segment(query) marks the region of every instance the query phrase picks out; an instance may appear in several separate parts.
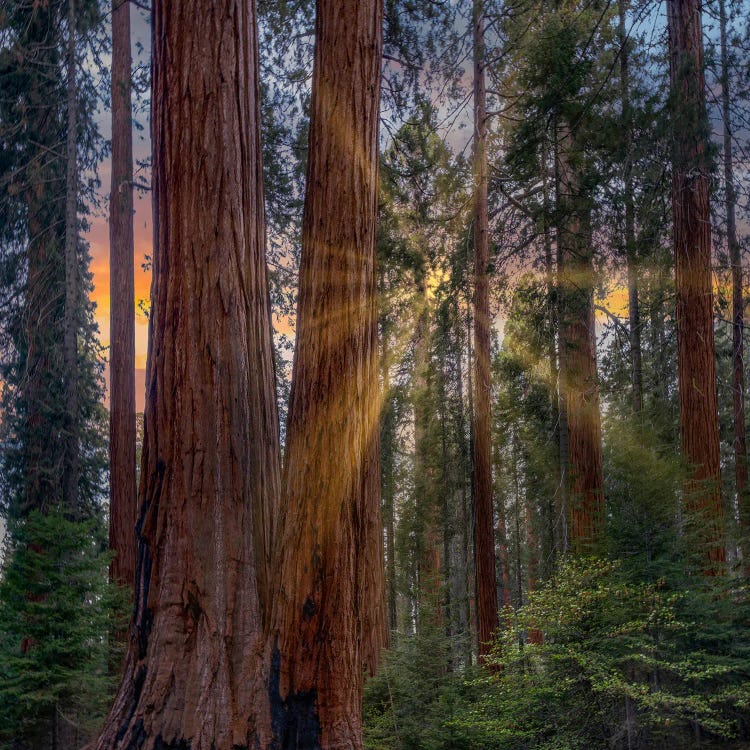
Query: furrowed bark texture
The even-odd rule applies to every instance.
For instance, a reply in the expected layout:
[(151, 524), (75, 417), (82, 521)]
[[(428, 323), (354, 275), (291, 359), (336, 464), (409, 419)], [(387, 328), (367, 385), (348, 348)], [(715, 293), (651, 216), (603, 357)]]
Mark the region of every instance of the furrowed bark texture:
[(280, 590), (274, 604), (274, 649), (270, 687), (274, 728), (281, 748), (361, 748), (362, 668), (374, 669), (385, 634), (384, 581), (380, 505), (379, 404), (375, 259), (375, 229), (377, 209), (378, 118), (383, 5), (377, 0), (318, 0), (315, 53), (295, 351), (283, 483), (284, 501), (279, 546)]
[(150, 340), (138, 534), (135, 606), (124, 676), (97, 748), (190, 748), (194, 750), (254, 747), (256, 735), (269, 720), (263, 661), (264, 626), (262, 604), (267, 587), (270, 522), (280, 487), (279, 444), (265, 257), (257, 44), (254, 3), (249, 0), (215, 0), (188, 4), (159, 0), (153, 6), (153, 110), (155, 243)]
[(488, 176), (486, 146), (486, 91), (484, 54), (483, 9), (481, 0), (473, 0), (474, 105), (474, 267), (475, 280), (474, 295), (475, 379), (473, 470), (475, 501), (475, 546), (479, 656), (483, 657), (489, 653), (494, 635), (498, 627), (498, 612), (492, 486), (491, 428), (490, 329), (491, 324), (489, 302)]
[(673, 175), (672, 194), (674, 241), (679, 394), (682, 453), (693, 468), (692, 476), (685, 489), (686, 508), (693, 513), (702, 557), (709, 573), (717, 572), (725, 559), (723, 506), (720, 491), (720, 459), (714, 346), (709, 189), (709, 162), (706, 151), (709, 130), (706, 111), (700, 0), (667, 0), (670, 52), (670, 69), (673, 104)]
[[(750, 521), (750, 499), (748, 495), (748, 467), (745, 425), (744, 344), (744, 313), (743, 272), (740, 245), (737, 238), (736, 217), (736, 190), (734, 180), (731, 111), (730, 106), (729, 64), (727, 42), (727, 25), (725, 1), (719, 0), (720, 18), (723, 133), (723, 160), (725, 184), (725, 201), (727, 224), (727, 241), (732, 272), (732, 290), (733, 296), (732, 309), (733, 331), (732, 358), (734, 450), (735, 462), (735, 486), (741, 526), (745, 537)], [(750, 575), (750, 551), (747, 540), (743, 538), (743, 552), (745, 575)]]
[(562, 220), (558, 230), (558, 241), (560, 248), (560, 292), (562, 301), (560, 323), (560, 375), (567, 420), (569, 535), (571, 549), (577, 553), (593, 552), (601, 540), (604, 518), (603, 476), (598, 384), (597, 379), (595, 325), (593, 302), (594, 275), (590, 229), (585, 197), (581, 195), (576, 172), (570, 162), (570, 152), (574, 137), (567, 128), (563, 128), (557, 155), (558, 195)]
[(130, 0), (114, 0), (112, 10), (112, 140), (110, 210), (109, 228), (110, 238), (110, 521), (109, 537), (110, 547), (115, 555), (109, 568), (112, 579), (132, 588), (135, 580), (136, 467), (135, 358), (133, 193), (130, 19)]

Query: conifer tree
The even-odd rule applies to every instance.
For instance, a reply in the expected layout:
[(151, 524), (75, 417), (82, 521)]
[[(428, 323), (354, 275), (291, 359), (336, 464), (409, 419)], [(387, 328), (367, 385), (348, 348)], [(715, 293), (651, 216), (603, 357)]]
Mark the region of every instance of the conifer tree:
[(96, 747), (171, 746), (248, 748), (269, 740), (270, 727), (263, 650), (269, 603), (273, 524), (279, 503), (279, 443), (266, 263), (255, 4), (249, 0), (230, 0), (201, 7), (175, 7), (159, 0), (153, 6), (153, 136), (156, 243), (154, 257), (146, 406), (139, 505), (135, 604), (122, 682)]
[(672, 111), (672, 205), (675, 275), (681, 446), (684, 457), (693, 467), (693, 475), (685, 490), (686, 505), (690, 511), (700, 516), (698, 523), (703, 532), (703, 540), (697, 553), (704, 559), (707, 573), (718, 573), (725, 559), (723, 507), (720, 492), (720, 460), (714, 343), (709, 190), (708, 124), (706, 110), (701, 13), (699, 4), (691, 0), (669, 0), (667, 7)]

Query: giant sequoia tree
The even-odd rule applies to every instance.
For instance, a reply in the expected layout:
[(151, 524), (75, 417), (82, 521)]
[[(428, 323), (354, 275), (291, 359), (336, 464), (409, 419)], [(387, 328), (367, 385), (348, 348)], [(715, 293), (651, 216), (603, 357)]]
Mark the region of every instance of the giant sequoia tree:
[(112, 11), (112, 157), (109, 228), (110, 232), (110, 547), (115, 553), (111, 569), (113, 579), (132, 587), (134, 580), (135, 555), (136, 483), (135, 349), (134, 290), (133, 181), (130, 24), (130, 1), (114, 0)]
[(488, 194), (486, 84), (484, 38), (485, 17), (481, 0), (474, 0), (472, 8), (474, 83), (474, 225), (474, 341), (475, 345), (473, 474), (475, 507), (475, 542), (478, 640), (480, 655), (486, 655), (491, 648), (491, 639), (498, 625), (498, 604), (496, 578), (494, 521), (493, 513), (491, 447), (490, 317), (488, 268), (489, 264)]
[(668, 16), (673, 138), (672, 185), (673, 237), (674, 248), (681, 444), (683, 455), (693, 468), (693, 476), (686, 489), (686, 506), (698, 515), (701, 541), (706, 548), (701, 551), (711, 572), (725, 559), (723, 532), (723, 508), (720, 491), (720, 459), (714, 343), (709, 190), (708, 121), (706, 112), (701, 13), (698, 0), (667, 0)]
[(264, 246), (264, 220), (258, 98), (258, 59), (254, 1), (226, 0), (181, 6), (158, 0), (153, 7), (153, 135), (156, 238), (139, 518), (135, 608), (123, 680), (97, 748), (187, 747), (197, 750), (252, 747), (265, 692), (262, 667), (263, 609), (270, 549), (270, 524), (279, 490), (279, 444)]
[(284, 748), (361, 748), (362, 668), (374, 669), (385, 634), (380, 507), (379, 400), (375, 258), (375, 228), (377, 212), (378, 124), (383, 5), (377, 0), (341, 2), (321, 0), (318, 5), (297, 323), (297, 336), (287, 428), (279, 550), (280, 591), (274, 605), (274, 635), (271, 683), (274, 727)]

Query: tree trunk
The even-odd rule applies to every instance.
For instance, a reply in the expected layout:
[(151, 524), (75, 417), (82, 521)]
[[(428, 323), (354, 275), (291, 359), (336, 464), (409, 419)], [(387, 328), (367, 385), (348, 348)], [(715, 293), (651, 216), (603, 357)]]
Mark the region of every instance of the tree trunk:
[(732, 130), (730, 104), (729, 67), (726, 26), (727, 26), (725, 0), (719, 0), (721, 57), (723, 127), (723, 154), (725, 186), (725, 199), (727, 222), (727, 241), (732, 272), (733, 310), (733, 344), (732, 348), (735, 484), (742, 534), (743, 559), (746, 575), (750, 575), (750, 549), (745, 538), (750, 522), (750, 499), (748, 495), (748, 467), (745, 429), (744, 378), (744, 348), (743, 344), (744, 318), (743, 274), (740, 247), (737, 237), (736, 220), (736, 193), (733, 170)]
[(365, 667), (374, 670), (385, 633), (380, 490), (375, 233), (377, 215), (379, 90), (382, 40), (382, 4), (377, 0), (318, 1), (297, 323), (297, 336), (287, 430), (282, 527), (278, 543), (280, 587), (274, 606), (274, 648), (270, 689), (274, 727), (283, 748), (361, 748), (362, 676)]
[(439, 621), (442, 617), (441, 592), (443, 581), (441, 574), (440, 520), (437, 485), (430, 459), (430, 424), (432, 416), (428, 378), (430, 363), (431, 330), (430, 321), (431, 314), (425, 278), (421, 278), (418, 283), (416, 302), (418, 313), (414, 336), (413, 404), (414, 421), (414, 497), (418, 534), (418, 612), (420, 616), (428, 614)]
[(395, 547), (395, 476), (395, 456), (394, 443), (395, 437), (394, 410), (390, 382), (390, 356), (387, 330), (383, 330), (382, 339), (382, 356), (381, 360), (382, 378), (381, 443), (382, 460), (381, 465), (381, 485), (383, 497), (382, 504), (384, 516), (384, 527), (386, 543), (386, 597), (389, 630), (393, 632), (398, 628)]
[(484, 17), (482, 0), (473, 0), (474, 111), (474, 267), (475, 350), (474, 459), (473, 465), (475, 502), (475, 546), (479, 656), (483, 657), (489, 653), (498, 625), (498, 606), (496, 576), (492, 487), (491, 436), (490, 314), (489, 299), (488, 176), (486, 146), (486, 92), (484, 50)]
[(110, 575), (113, 580), (133, 588), (135, 576), (136, 470), (135, 357), (133, 198), (130, 18), (130, 0), (114, 0), (112, 11), (112, 143), (110, 209), (110, 441), (110, 548), (115, 555), (110, 566)]
[(601, 541), (604, 518), (603, 477), (600, 422), (596, 359), (595, 321), (593, 305), (594, 275), (590, 228), (586, 198), (580, 194), (578, 176), (570, 166), (569, 155), (574, 143), (574, 136), (567, 127), (562, 127), (557, 153), (558, 199), (561, 222), (558, 229), (560, 289), (562, 304), (560, 323), (560, 371), (567, 419), (568, 487), (568, 507), (570, 546), (577, 553), (593, 552)]
[(681, 442), (683, 455), (692, 467), (692, 476), (685, 489), (686, 508), (691, 512), (698, 536), (699, 551), (708, 573), (717, 573), (725, 560), (723, 507), (720, 490), (720, 459), (714, 343), (709, 191), (708, 122), (706, 111), (700, 0), (667, 0), (670, 53), (670, 72), (672, 89), (673, 167), (672, 202), (673, 210), (677, 333)]
[[(536, 529), (537, 525), (537, 514), (533, 497), (530, 492), (525, 492), (525, 518), (526, 534), (525, 543), (527, 554), (527, 590), (529, 594), (537, 588), (539, 578), (540, 562), (540, 544)], [(541, 631), (536, 628), (530, 628), (528, 636), (529, 643), (541, 644), (543, 640)]]
[[(548, 153), (546, 144), (542, 154), (543, 216), (543, 234), (547, 299), (547, 312), (549, 331), (547, 353), (550, 371), (550, 437), (555, 446), (555, 475), (557, 482), (553, 495), (547, 499), (543, 524), (543, 537), (541, 545), (542, 559), (540, 566), (542, 575), (547, 578), (555, 568), (556, 553), (562, 548), (562, 538), (565, 527), (564, 523), (558, 526), (558, 519), (564, 519), (566, 511), (564, 484), (561, 477), (562, 465), (561, 459), (562, 447), (561, 431), (563, 415), (561, 411), (559, 392), (559, 373), (557, 351), (558, 310), (559, 304), (552, 245), (550, 191), (548, 181)], [(566, 434), (567, 438), (567, 423), (565, 423)]]
[(68, 27), (67, 52), (67, 114), (66, 161), (65, 251), (65, 304), (63, 353), (66, 391), (65, 428), (65, 455), (63, 467), (63, 499), (67, 508), (76, 509), (78, 505), (79, 457), (78, 414), (78, 386), (77, 319), (79, 275), (78, 268), (78, 219), (77, 212), (78, 190), (77, 139), (76, 26), (76, 11), (75, 0), (69, 0), (67, 16)]
[(267, 741), (269, 710), (263, 661), (264, 605), (268, 590), (271, 525), (279, 492), (279, 441), (265, 253), (256, 18), (253, 0), (203, 0), (187, 5), (156, 0), (153, 7), (153, 129), (155, 241), (140, 508), (138, 521), (135, 606), (124, 676), (97, 748), (192, 748), (250, 748)]
[(632, 399), (634, 412), (641, 413), (643, 406), (643, 387), (641, 329), (639, 299), (638, 275), (635, 234), (635, 213), (632, 171), (632, 121), (630, 95), (629, 64), (629, 54), (626, 24), (626, 15), (625, 0), (618, 0), (620, 56), (621, 123), (623, 131), (623, 181), (624, 187), (623, 198), (625, 213), (625, 226), (624, 239), (628, 286), (629, 333), (631, 360)]
[[(470, 482), (469, 509), (471, 537), (473, 543), (476, 539), (476, 515), (474, 459), (475, 455), (475, 428), (474, 389), (472, 371), (473, 354), (472, 337), (472, 317), (471, 306), (467, 298), (466, 340), (467, 344), (467, 398), (469, 434), (469, 450)], [(470, 579), (470, 600), (469, 609), (471, 617), (471, 625), (472, 639), (476, 638), (476, 648), (474, 652), (479, 659), (477, 589), (476, 560), (476, 548), (475, 543), (472, 548), (471, 560), (473, 564), (472, 575)]]
[[(456, 294), (454, 301), (456, 365), (457, 397), (457, 426), (460, 444), (459, 453), (460, 457), (461, 533), (461, 571), (462, 613), (461, 618), (465, 635), (465, 647), (464, 660), (466, 665), (471, 665), (472, 655), (471, 558), (471, 546), (472, 536), (470, 498), (467, 484), (470, 479), (469, 474), (470, 456), (466, 433), (466, 420), (464, 408), (463, 361), (463, 325)], [(466, 368), (470, 370), (470, 356)]]

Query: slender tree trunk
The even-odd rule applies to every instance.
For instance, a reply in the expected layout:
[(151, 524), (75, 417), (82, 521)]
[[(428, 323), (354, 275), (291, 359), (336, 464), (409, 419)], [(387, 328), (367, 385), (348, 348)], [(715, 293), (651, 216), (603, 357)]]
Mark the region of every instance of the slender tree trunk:
[(719, 0), (722, 90), (723, 136), (723, 154), (725, 186), (725, 199), (727, 222), (727, 241), (732, 272), (733, 310), (733, 338), (732, 353), (734, 446), (735, 464), (735, 487), (743, 537), (742, 544), (746, 575), (750, 575), (750, 549), (745, 538), (750, 522), (750, 499), (748, 495), (748, 466), (745, 428), (744, 379), (744, 348), (743, 344), (744, 320), (743, 274), (740, 247), (737, 237), (736, 220), (736, 193), (733, 170), (732, 126), (730, 104), (730, 77), (727, 42), (727, 25), (725, 0)]
[(643, 406), (643, 387), (642, 356), (637, 257), (637, 249), (635, 237), (635, 213), (632, 170), (632, 119), (630, 95), (629, 62), (629, 50), (626, 25), (626, 11), (625, 0), (618, 0), (619, 24), (620, 62), (621, 123), (623, 130), (624, 147), (623, 152), (623, 176), (624, 190), (623, 197), (625, 213), (625, 251), (628, 283), (629, 323), (632, 393), (633, 408), (636, 413), (641, 413)]
[(390, 356), (387, 330), (382, 334), (382, 356), (381, 361), (382, 377), (383, 405), (381, 415), (381, 451), (382, 455), (381, 470), (382, 475), (381, 484), (383, 499), (382, 503), (384, 516), (386, 547), (386, 579), (388, 624), (390, 631), (395, 631), (398, 626), (395, 548), (395, 528), (394, 443), (395, 433), (394, 416), (390, 380)]
[(288, 420), (284, 480), (284, 503), (279, 548), (280, 590), (274, 606), (274, 651), (270, 689), (274, 724), (281, 746), (290, 750), (305, 748), (361, 748), (362, 670), (374, 670), (385, 635), (385, 603), (380, 506), (379, 402), (375, 257), (380, 69), (382, 40), (382, 4), (376, 0), (317, 1), (316, 33), (295, 357)]
[(505, 498), (500, 496), (497, 506), (497, 534), (499, 546), (498, 563), (500, 571), (500, 603), (503, 608), (511, 607), (510, 568), (508, 545), (507, 516)]
[(135, 526), (137, 509), (136, 490), (135, 340), (134, 303), (133, 171), (131, 85), (130, 0), (114, 0), (112, 11), (112, 140), (110, 210), (110, 443), (110, 548), (116, 553), (109, 568), (112, 579), (133, 588), (135, 579)]
[[(468, 405), (469, 445), (470, 490), (469, 501), (471, 538), (472, 542), (476, 541), (476, 498), (474, 465), (475, 447), (475, 428), (474, 389), (472, 373), (473, 352), (472, 341), (472, 320), (471, 307), (467, 299), (466, 338), (467, 342), (467, 387)], [(472, 549), (471, 561), (473, 565), (472, 574), (470, 578), (470, 606), (472, 638), (476, 637), (476, 654), (479, 659), (477, 589), (476, 556), (476, 548), (475, 544)]]
[(557, 519), (565, 517), (564, 493), (561, 472), (561, 426), (561, 413), (559, 395), (559, 371), (557, 357), (558, 306), (557, 293), (550, 218), (551, 214), (550, 195), (547, 164), (547, 150), (546, 145), (542, 157), (543, 191), (543, 233), (547, 297), (547, 313), (549, 328), (548, 348), (547, 353), (550, 370), (550, 394), (551, 418), (550, 433), (556, 447), (555, 456), (555, 475), (558, 480), (554, 494), (547, 501), (544, 523), (542, 549), (542, 575), (547, 576), (554, 570), (556, 554), (561, 547)]
[[(467, 665), (471, 664), (472, 659), (471, 572), (471, 544), (472, 538), (471, 517), (469, 481), (469, 467), (471, 460), (467, 442), (465, 413), (464, 408), (463, 341), (463, 328), (457, 298), (455, 304), (456, 373), (458, 404), (457, 422), (460, 444), (461, 472), (460, 482), (461, 506), (461, 527), (462, 531), (461, 552), (463, 607), (462, 617), (466, 634), (466, 651), (464, 658)], [(468, 365), (469, 370), (471, 365), (469, 358)]]
[[(540, 545), (537, 530), (537, 514), (533, 498), (530, 492), (525, 492), (525, 522), (526, 532), (525, 545), (527, 553), (527, 589), (530, 594), (537, 588), (539, 578), (540, 560)], [(536, 628), (530, 628), (528, 638), (530, 643), (540, 644), (543, 640), (541, 631)]]
[(600, 419), (596, 362), (595, 322), (593, 304), (594, 276), (590, 229), (586, 199), (580, 195), (578, 177), (569, 164), (569, 154), (575, 139), (567, 127), (562, 127), (557, 153), (558, 193), (561, 223), (558, 229), (560, 289), (562, 304), (560, 323), (560, 366), (567, 420), (569, 530), (571, 548), (578, 553), (596, 550), (603, 532), (604, 509)]
[(723, 506), (720, 489), (720, 458), (714, 345), (709, 190), (709, 166), (707, 153), (708, 123), (706, 111), (700, 0), (667, 0), (673, 109), (673, 174), (672, 197), (674, 232), (675, 278), (681, 441), (683, 455), (693, 468), (691, 480), (685, 488), (686, 507), (693, 515), (702, 557), (708, 573), (717, 573), (725, 560)]
[(430, 346), (431, 342), (430, 309), (425, 279), (421, 278), (418, 285), (416, 301), (418, 312), (414, 336), (413, 408), (414, 416), (414, 498), (418, 528), (418, 609), (420, 616), (428, 614), (442, 620), (441, 598), (440, 594), (443, 582), (441, 573), (440, 526), (440, 509), (438, 503), (437, 485), (429, 458), (430, 454), (429, 435), (431, 415), (430, 391), (428, 381), (428, 371), (430, 367)]
[(475, 544), (479, 651), (480, 657), (488, 654), (498, 627), (498, 607), (496, 578), (492, 487), (491, 428), (490, 320), (489, 297), (488, 178), (486, 144), (486, 94), (484, 48), (484, 17), (482, 0), (473, 0), (474, 106), (474, 234), (475, 384), (474, 437)]
[[(453, 493), (452, 482), (452, 472), (450, 471), (447, 438), (447, 415), (446, 411), (447, 395), (445, 384), (447, 373), (447, 359), (444, 344), (441, 348), (442, 355), (439, 364), (439, 386), (437, 394), (441, 436), (440, 496), (442, 500), (441, 507), (440, 525), (442, 529), (442, 564), (440, 572), (444, 586), (444, 593), (441, 602), (445, 615), (444, 623), (446, 636), (451, 647), (449, 666), (452, 667), (455, 654), (453, 646), (454, 624), (454, 609), (452, 597), (452, 562), (451, 555), (453, 536), (454, 521), (451, 515), (450, 499)], [(440, 336), (445, 344), (446, 333), (441, 330)]]
[(97, 748), (189, 748), (199, 750), (264, 747), (270, 732), (265, 671), (263, 667), (264, 605), (268, 592), (272, 525), (280, 489), (279, 442), (265, 249), (260, 130), (258, 57), (255, 6), (252, 0), (206, 0), (184, 5), (157, 0), (153, 7), (153, 123), (155, 242), (144, 437), (138, 519), (135, 606), (123, 679)]
[[(559, 500), (557, 510), (560, 528), (557, 537), (558, 553), (565, 556), (570, 548), (569, 523), (570, 489), (570, 462), (567, 393), (565, 378), (566, 374), (563, 364), (564, 341), (565, 294), (563, 270), (564, 266), (564, 243), (562, 239), (563, 232), (560, 224), (561, 218), (558, 212), (556, 232), (557, 281), (556, 285), (557, 303), (556, 315), (557, 319), (557, 409), (559, 417), (558, 426), (559, 490)], [(553, 130), (555, 137), (554, 151), (555, 195), (555, 206), (558, 211), (562, 206), (562, 145), (558, 136), (559, 126), (555, 122)]]
[(66, 391), (66, 402), (65, 455), (63, 470), (63, 500), (68, 509), (78, 509), (79, 458), (78, 415), (78, 364), (77, 341), (79, 271), (78, 266), (78, 220), (77, 211), (78, 189), (77, 140), (76, 27), (76, 9), (75, 0), (68, 1), (67, 95), (66, 176), (65, 245), (65, 309), (63, 353)]

